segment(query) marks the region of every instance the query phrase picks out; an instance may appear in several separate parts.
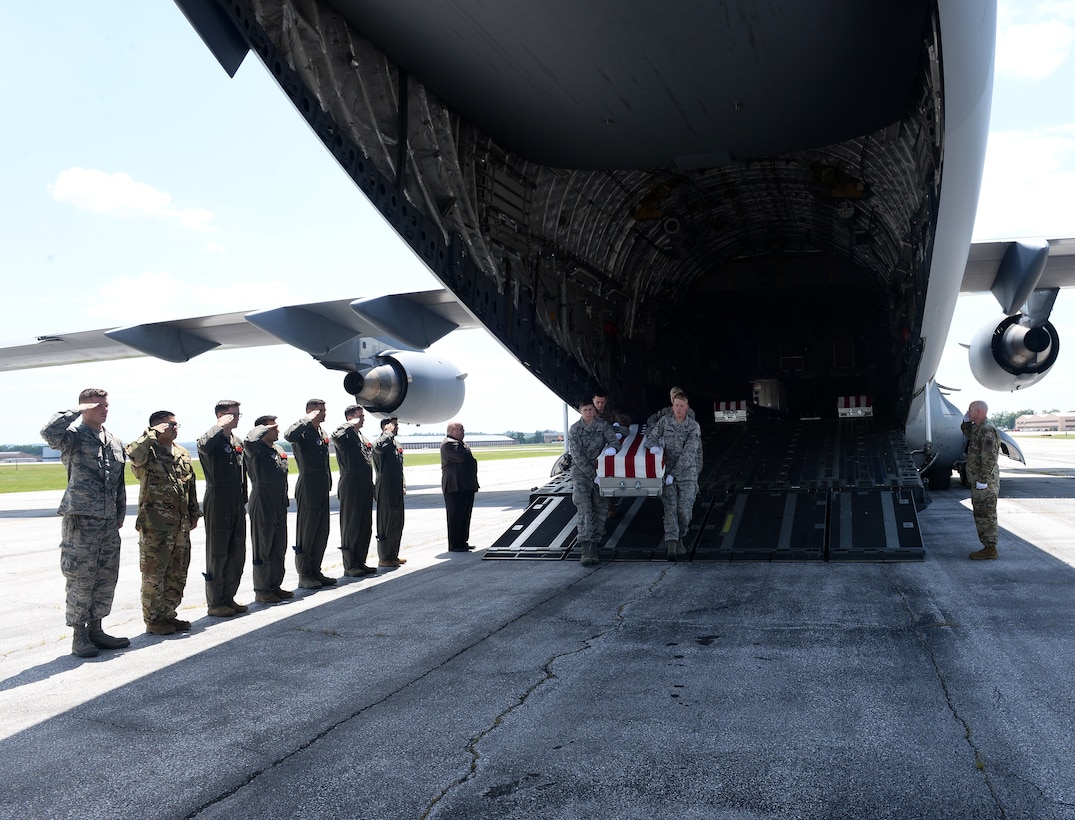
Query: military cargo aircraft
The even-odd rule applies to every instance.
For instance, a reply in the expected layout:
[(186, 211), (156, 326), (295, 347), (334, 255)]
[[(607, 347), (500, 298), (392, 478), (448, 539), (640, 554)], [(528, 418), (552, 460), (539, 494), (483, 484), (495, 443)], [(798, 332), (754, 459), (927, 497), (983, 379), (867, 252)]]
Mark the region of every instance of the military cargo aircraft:
[[(1075, 243), (1068, 241), (970, 243), (989, 127), (996, 3), (960, 0), (824, 1), (806, 4), (586, 2), (335, 0), (175, 0), (223, 68), (232, 76), (250, 51), (263, 61), (319, 140), (447, 289), (425, 297), (453, 314), (432, 333), (404, 329), (432, 322), (433, 309), (410, 296), (381, 303), (380, 328), (391, 315), (393, 332), (374, 353), (425, 346), (451, 324), (483, 326), (552, 391), (571, 404), (601, 386), (621, 412), (640, 420), (665, 403), (670, 384), (682, 385), (712, 428), (706, 444), (710, 483), (731, 498), (750, 491), (909, 490), (920, 499), (924, 481), (945, 488), (962, 450), (961, 413), (934, 379), (960, 291), (992, 291), (1000, 308), (969, 344), (973, 374), (990, 390), (1024, 389), (1044, 377), (1059, 359), (1059, 337), (1049, 318), (1058, 290), (1075, 280)], [(426, 419), (445, 413), (434, 398), (462, 381), (452, 367), (410, 371), (401, 359), (382, 380), (346, 333), (312, 346), (305, 328), (321, 308), (309, 305), (275, 311), (271, 335), (315, 353), (325, 365), (354, 372), (347, 389), (376, 409), (391, 408), (370, 398), (393, 379), (415, 391), (428, 379)], [(110, 339), (155, 356), (154, 331), (109, 330)]]

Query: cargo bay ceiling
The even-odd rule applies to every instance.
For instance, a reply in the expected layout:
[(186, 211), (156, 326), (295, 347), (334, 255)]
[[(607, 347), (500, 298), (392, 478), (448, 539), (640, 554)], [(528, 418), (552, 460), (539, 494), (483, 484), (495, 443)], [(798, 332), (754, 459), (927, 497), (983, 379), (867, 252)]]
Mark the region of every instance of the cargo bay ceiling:
[(374, 0), (180, 0), (179, 4), (232, 74), (247, 45), (257, 53), (341, 165), (440, 279), (499, 340), (547, 385), (571, 404), (600, 384), (620, 406), (639, 414), (662, 404), (673, 382), (702, 399), (746, 399), (753, 380), (780, 379), (788, 388), (792, 412), (824, 415), (835, 394), (870, 393), (883, 413), (905, 412), (915, 369), (941, 168), (942, 97), (937, 12), (933, 2), (714, 2), (440, 0), (436, 3)]

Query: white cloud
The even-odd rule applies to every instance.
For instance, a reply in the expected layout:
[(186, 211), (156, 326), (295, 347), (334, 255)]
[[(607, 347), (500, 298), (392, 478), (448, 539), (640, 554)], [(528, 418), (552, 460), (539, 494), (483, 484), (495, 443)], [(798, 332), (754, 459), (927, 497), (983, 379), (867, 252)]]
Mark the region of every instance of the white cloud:
[(148, 184), (135, 181), (130, 175), (120, 172), (112, 174), (99, 170), (74, 167), (60, 173), (48, 189), (56, 201), (72, 205), (77, 208), (99, 214), (131, 218), (146, 217), (173, 221), (188, 229), (204, 231), (216, 231), (211, 223), (215, 215), (209, 210), (198, 208), (176, 208), (169, 194), (157, 190)]

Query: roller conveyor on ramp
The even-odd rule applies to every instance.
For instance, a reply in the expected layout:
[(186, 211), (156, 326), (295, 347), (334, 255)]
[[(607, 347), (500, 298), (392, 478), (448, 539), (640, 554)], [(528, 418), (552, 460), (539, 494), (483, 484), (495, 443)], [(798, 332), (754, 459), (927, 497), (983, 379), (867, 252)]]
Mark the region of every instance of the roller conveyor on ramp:
[[(690, 560), (812, 561), (913, 561), (925, 558), (916, 510), (924, 502), (924, 490), (900, 430), (878, 425), (874, 418), (818, 421), (780, 422), (755, 421), (718, 426), (704, 433), (705, 461), (690, 530), (684, 540)], [(575, 515), (570, 480), (562, 476), (532, 493), (530, 505), (517, 522), (484, 553), (485, 560), (520, 559), (577, 560)], [(608, 519), (600, 554), (602, 560), (665, 560), (661, 499), (629, 496), (616, 499), (616, 513)]]

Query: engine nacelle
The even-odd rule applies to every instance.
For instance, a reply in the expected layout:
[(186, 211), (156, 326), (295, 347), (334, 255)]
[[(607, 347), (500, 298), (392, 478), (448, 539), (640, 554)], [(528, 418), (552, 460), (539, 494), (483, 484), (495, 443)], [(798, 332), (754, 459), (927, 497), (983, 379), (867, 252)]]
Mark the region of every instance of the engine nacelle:
[(355, 397), (356, 402), (373, 414), (396, 417), (403, 422), (418, 424), (437, 423), (452, 419), (462, 407), (465, 393), (464, 379), (467, 375), (449, 362), (422, 352), (389, 350), (375, 357), (380, 363), (364, 371), (348, 373), (344, 380), (344, 389)]
[(1022, 389), (1038, 382), (1056, 362), (1059, 351), (1059, 337), (1054, 327), (1049, 321), (1035, 328), (1020, 324), (1021, 314), (1011, 316), (1004, 316), (982, 327), (975, 335), (969, 349), (969, 362), (972, 373), (979, 383), (990, 390), (1006, 392)]

